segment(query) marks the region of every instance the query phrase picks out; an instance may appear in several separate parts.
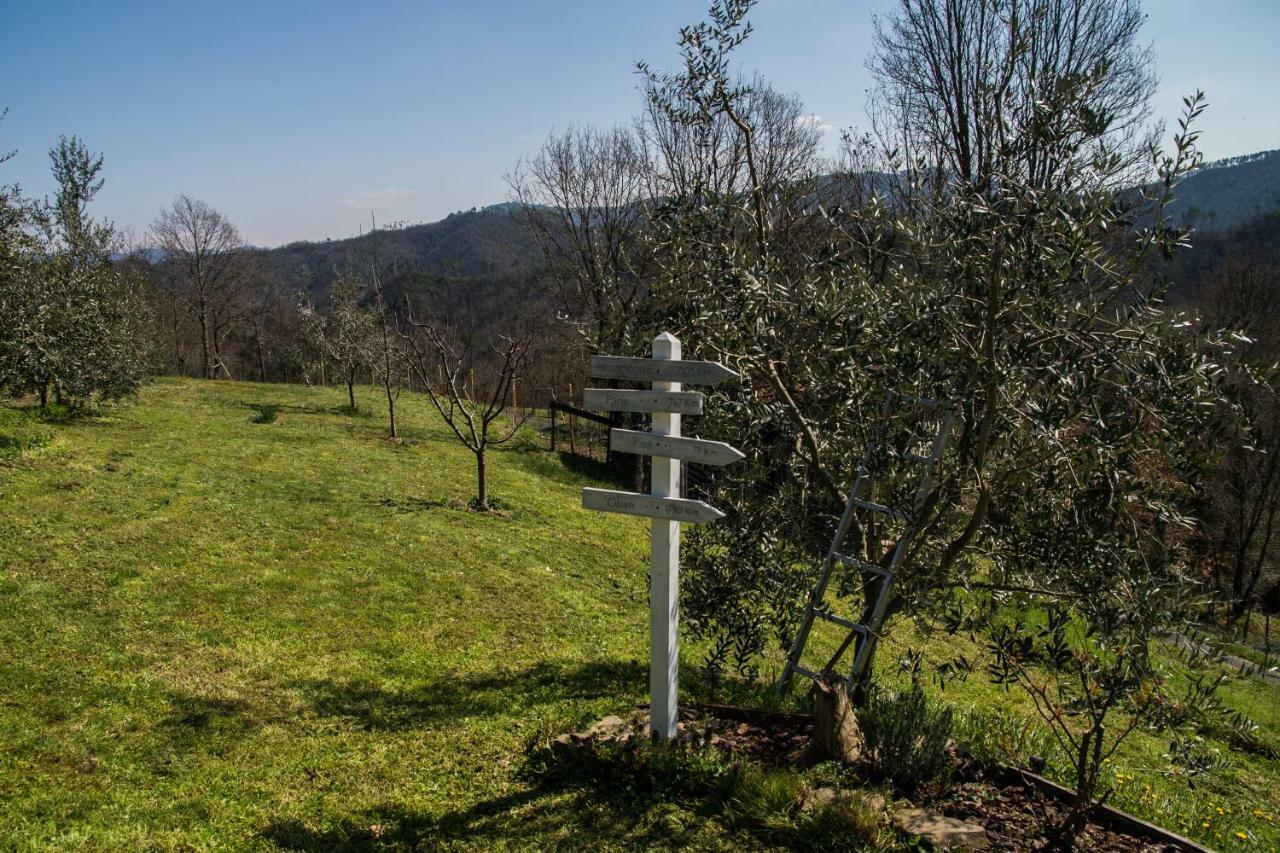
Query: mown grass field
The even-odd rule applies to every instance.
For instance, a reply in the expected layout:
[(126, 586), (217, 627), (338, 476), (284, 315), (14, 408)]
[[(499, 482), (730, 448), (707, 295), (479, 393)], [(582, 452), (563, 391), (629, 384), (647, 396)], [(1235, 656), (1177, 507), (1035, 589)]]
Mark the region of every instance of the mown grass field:
[[(401, 398), (402, 444), (389, 443), (373, 390), (364, 389), (365, 414), (344, 413), (345, 391), (169, 379), (146, 386), (139, 400), (85, 419), (46, 424), (0, 408), (0, 846), (22, 849), (324, 849), (348, 847), (613, 848), (657, 846), (735, 849), (786, 844), (793, 779), (759, 801), (776, 811), (751, 824), (724, 815), (744, 806), (642, 786), (570, 785), (531, 772), (528, 747), (601, 716), (633, 709), (646, 693), (646, 522), (580, 510), (580, 487), (592, 480), (529, 441), (493, 454), (489, 479), (502, 514), (480, 515), (465, 508), (474, 486), (472, 460), (419, 398)], [(1227, 850), (1280, 847), (1280, 764), (1263, 756), (1228, 754), (1231, 765), (1192, 782), (1169, 770), (1166, 740), (1143, 734), (1117, 762), (1117, 804)], [(1039, 748), (1020, 721), (1028, 706), (976, 676), (939, 696), (961, 707), (965, 734), (1015, 755)], [(1263, 724), (1269, 744), (1280, 742), (1276, 689), (1237, 680), (1223, 690), (1228, 701)], [(883, 667), (910, 646), (940, 658), (949, 648), (905, 626), (885, 651)], [(694, 672), (700, 650), (689, 648), (686, 690), (699, 699), (724, 697)], [(278, 407), (273, 423), (253, 423), (261, 405)]]

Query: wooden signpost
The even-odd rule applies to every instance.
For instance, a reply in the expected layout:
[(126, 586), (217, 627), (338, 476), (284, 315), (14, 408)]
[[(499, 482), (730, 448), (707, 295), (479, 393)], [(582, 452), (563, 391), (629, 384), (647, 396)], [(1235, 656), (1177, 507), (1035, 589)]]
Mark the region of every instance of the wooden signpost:
[(642, 455), (663, 456), (710, 465), (720, 466), (732, 463), (745, 458), (744, 454), (726, 443), (690, 438), (656, 435), (652, 433), (618, 428), (611, 428), (611, 449)]
[[(590, 410), (656, 413), (702, 414), (704, 400), (703, 395), (697, 392), (596, 389), (583, 389), (583, 407)], [(655, 389), (661, 384), (679, 386), (675, 382), (654, 382)]]
[(651, 494), (645, 494), (590, 488), (583, 489), (583, 506), (587, 509), (651, 517), (650, 628), (650, 729), (657, 738), (665, 741), (676, 735), (678, 664), (678, 602), (680, 523), (703, 523), (722, 518), (724, 514), (705, 502), (680, 498), (680, 460), (721, 466), (745, 458), (742, 453), (725, 443), (681, 437), (681, 414), (702, 414), (704, 401), (702, 393), (681, 391), (681, 384), (714, 385), (738, 375), (718, 362), (682, 361), (680, 340), (665, 332), (654, 339), (652, 359), (594, 355), (591, 362), (591, 377), (652, 382), (651, 390), (583, 389), (584, 409), (653, 413), (651, 432), (611, 429), (612, 449), (652, 456)]
[(585, 488), (583, 495), (583, 505), (586, 509), (635, 515), (688, 523), (703, 523), (721, 518), (725, 514), (702, 501), (667, 497), (658, 497), (630, 492)]

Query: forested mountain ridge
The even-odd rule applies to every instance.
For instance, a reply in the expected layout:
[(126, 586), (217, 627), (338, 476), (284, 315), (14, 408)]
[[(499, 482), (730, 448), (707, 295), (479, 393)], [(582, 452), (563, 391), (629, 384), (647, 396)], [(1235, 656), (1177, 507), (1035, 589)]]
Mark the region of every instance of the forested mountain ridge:
[(1202, 230), (1227, 230), (1280, 208), (1280, 148), (1207, 163), (1186, 179), (1177, 190), (1173, 210), (1178, 217)]
[(286, 288), (304, 290), (314, 299), (323, 299), (337, 274), (355, 257), (378, 255), (379, 266), (402, 274), (410, 273), (439, 280), (506, 280), (527, 278), (541, 265), (541, 255), (521, 223), (518, 212), (509, 205), (496, 205), (476, 211), (455, 213), (438, 222), (393, 229), (381, 229), (352, 238), (314, 242), (298, 242), (261, 252)]
[[(499, 203), (477, 210), (455, 213), (437, 222), (379, 231), (345, 239), (295, 243), (260, 251), (286, 288), (306, 291), (313, 299), (323, 302), (336, 275), (355, 256), (376, 251), (383, 265), (398, 272), (403, 287), (409, 291), (445, 282), (470, 283), (489, 293), (476, 295), (488, 302), (528, 290), (543, 265), (543, 256), (521, 221), (521, 208), (511, 203)], [(1193, 224), (1199, 234), (1194, 243), (1220, 251), (1224, 233), (1280, 209), (1280, 149), (1210, 162), (1186, 179), (1178, 189), (1173, 211), (1181, 220)], [(1177, 279), (1200, 265), (1202, 253), (1193, 248), (1178, 266)]]

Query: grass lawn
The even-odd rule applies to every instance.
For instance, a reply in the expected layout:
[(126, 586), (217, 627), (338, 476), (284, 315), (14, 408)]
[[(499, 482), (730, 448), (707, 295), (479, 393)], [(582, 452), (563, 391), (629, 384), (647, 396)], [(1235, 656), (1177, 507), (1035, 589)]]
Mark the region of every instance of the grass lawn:
[[(489, 481), (502, 515), (479, 515), (465, 508), (474, 487), (473, 460), (418, 397), (401, 400), (402, 444), (389, 443), (374, 390), (362, 392), (369, 415), (344, 413), (345, 390), (168, 379), (146, 386), (139, 400), (88, 419), (38, 425), (0, 407), (0, 839), (20, 849), (447, 847), (765, 847), (787, 839), (727, 818), (720, 802), (643, 790), (562, 784), (530, 772), (526, 754), (553, 734), (634, 706), (647, 690), (647, 523), (580, 510), (580, 487), (592, 481), (543, 450), (516, 446), (493, 453)], [(1144, 735), (1116, 764), (1124, 782), (1118, 804), (1224, 848), (1275, 849), (1280, 843), (1280, 764), (1264, 757), (1231, 754), (1231, 765), (1189, 785), (1161, 757), (1168, 743)], [(1008, 733), (1011, 754), (1035, 748), (1016, 741), (1021, 697), (996, 690), (976, 676), (941, 695), (965, 709), (968, 729), (990, 740)], [(1228, 701), (1264, 724), (1269, 744), (1280, 740), (1276, 688), (1239, 680), (1225, 688)], [(885, 650), (881, 666), (925, 639), (906, 627)], [(705, 699), (724, 695), (691, 677), (688, 691)], [(274, 422), (254, 423), (263, 405), (277, 408)]]

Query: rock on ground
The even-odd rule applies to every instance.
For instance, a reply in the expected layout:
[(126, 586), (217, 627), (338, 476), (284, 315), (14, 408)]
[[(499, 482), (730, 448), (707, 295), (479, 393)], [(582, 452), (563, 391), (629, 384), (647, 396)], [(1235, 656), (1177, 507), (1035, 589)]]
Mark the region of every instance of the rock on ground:
[(895, 812), (893, 818), (896, 825), (905, 832), (926, 839), (936, 850), (985, 850), (989, 844), (985, 827), (930, 812), (921, 808), (907, 808)]

